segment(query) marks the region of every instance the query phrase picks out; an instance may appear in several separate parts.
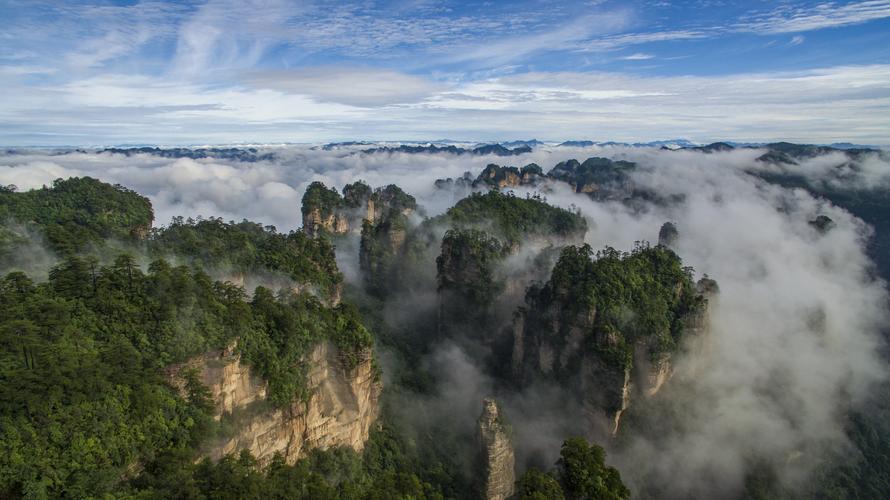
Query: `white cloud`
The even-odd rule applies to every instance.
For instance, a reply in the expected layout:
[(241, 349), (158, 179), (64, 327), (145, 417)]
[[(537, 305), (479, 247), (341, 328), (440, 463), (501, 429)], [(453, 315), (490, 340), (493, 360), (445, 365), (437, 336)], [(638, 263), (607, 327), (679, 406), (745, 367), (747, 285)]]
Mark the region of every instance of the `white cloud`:
[(685, 40), (694, 40), (707, 38), (715, 34), (712, 30), (698, 29), (684, 29), (680, 30), (672, 30), (622, 34), (600, 37), (578, 44), (576, 50), (583, 52), (594, 52), (614, 50), (625, 47), (635, 45), (668, 41)]
[(649, 60), (654, 58), (655, 56), (650, 54), (642, 53), (635, 53), (630, 55), (622, 57), (619, 59), (632, 61), (643, 60)]

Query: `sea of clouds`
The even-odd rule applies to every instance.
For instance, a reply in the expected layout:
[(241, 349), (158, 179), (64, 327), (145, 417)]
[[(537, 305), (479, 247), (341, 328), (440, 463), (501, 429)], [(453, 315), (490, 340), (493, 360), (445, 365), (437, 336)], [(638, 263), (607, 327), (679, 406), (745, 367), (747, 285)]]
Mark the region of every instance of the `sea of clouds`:
[[(435, 178), (458, 177), (468, 170), (475, 177), (487, 163), (522, 165), (535, 162), (547, 171), (560, 161), (600, 156), (637, 162), (640, 167), (631, 175), (635, 185), (683, 201), (669, 204), (648, 203), (632, 209), (618, 202), (597, 202), (560, 184), (543, 194), (551, 204), (579, 209), (590, 225), (585, 240), (593, 246), (630, 250), (636, 241), (655, 241), (662, 222), (675, 221), (680, 235), (676, 249), (686, 265), (717, 280), (721, 290), (711, 309), (711, 336), (707, 351), (695, 360), (696, 371), (687, 373), (685, 360), (677, 362), (675, 382), (683, 390), (667, 391), (675, 418), (683, 423), (630, 438), (611, 458), (634, 489), (653, 482), (663, 486), (665, 496), (710, 495), (739, 490), (752, 463), (767, 463), (787, 485), (800, 486), (827, 455), (847, 452), (844, 424), (849, 410), (863, 403), (888, 373), (879, 353), (888, 324), (886, 283), (876, 278), (864, 247), (873, 229), (846, 211), (801, 189), (787, 189), (766, 183), (749, 173), (777, 169), (755, 161), (764, 150), (746, 149), (711, 154), (632, 147), (544, 148), (516, 157), (388, 153), (366, 154), (350, 149), (324, 150), (307, 146), (260, 147), (277, 159), (250, 163), (212, 159), (176, 159), (91, 152), (25, 151), (0, 155), (0, 183), (30, 190), (70, 176), (89, 176), (128, 187), (152, 199), (157, 225), (167, 224), (173, 216), (217, 216), (229, 220), (250, 219), (288, 231), (301, 227), (300, 199), (308, 184), (317, 180), (336, 188), (360, 179), (375, 187), (394, 183), (416, 197), (429, 216), (441, 213), (454, 203), (455, 194), (433, 188)], [(521, 463), (553, 463), (565, 433), (575, 426), (571, 396), (536, 387), (504, 398), (516, 432)], [(462, 425), (471, 426), (481, 408), (479, 401), (495, 386), (478, 365), (478, 357), (451, 342), (434, 349), (426, 363), (443, 384), (439, 397), (405, 403), (430, 419), (456, 412)], [(784, 167), (789, 171), (836, 188), (865, 189), (888, 185), (890, 164), (877, 154), (865, 159), (857, 170), (838, 177), (839, 152)], [(821, 214), (830, 217), (837, 225), (824, 235), (808, 223)], [(515, 189), (520, 196), (535, 190)]]

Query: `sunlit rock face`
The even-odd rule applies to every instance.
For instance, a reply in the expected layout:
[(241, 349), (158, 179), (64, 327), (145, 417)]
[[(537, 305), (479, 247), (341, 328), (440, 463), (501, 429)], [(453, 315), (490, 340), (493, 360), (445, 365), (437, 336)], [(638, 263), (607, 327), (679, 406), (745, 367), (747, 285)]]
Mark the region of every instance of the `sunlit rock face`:
[(379, 400), (382, 388), (372, 364), (371, 353), (367, 352), (355, 368), (345, 369), (339, 357), (338, 348), (324, 341), (313, 350), (306, 361), (310, 366), (308, 374), (309, 401), (295, 401), (285, 408), (274, 408), (266, 399), (267, 386), (264, 381), (252, 373), (250, 367), (242, 363), (234, 348), (210, 352), (168, 369), (171, 380), (178, 388), (183, 386), (182, 374), (184, 369), (196, 369), (199, 378), (209, 389), (216, 407), (215, 418), (226, 422), (227, 434), (205, 445), (205, 454), (215, 461), (228, 454), (247, 449), (263, 464), (268, 463), (275, 453), (280, 453), (291, 464), (303, 457), (311, 450), (343, 446), (348, 446), (358, 451), (362, 450), (379, 412)]
[(515, 473), (514, 469), (515, 463), (514, 451), (509, 432), (495, 400), (486, 397), (483, 401), (483, 411), (477, 422), (478, 430), (478, 441), (481, 467), (479, 485), (482, 498), (488, 500), (505, 500), (514, 493)]
[(304, 217), (303, 227), (306, 232), (313, 237), (323, 233), (335, 235), (344, 235), (349, 231), (350, 226), (345, 214), (326, 212), (319, 208), (310, 211)]

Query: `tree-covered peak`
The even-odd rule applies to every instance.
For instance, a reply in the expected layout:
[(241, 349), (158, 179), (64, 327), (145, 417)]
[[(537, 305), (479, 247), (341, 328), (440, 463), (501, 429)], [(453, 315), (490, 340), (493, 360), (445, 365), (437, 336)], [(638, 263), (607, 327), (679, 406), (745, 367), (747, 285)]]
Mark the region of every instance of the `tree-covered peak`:
[(100, 246), (110, 239), (126, 242), (140, 239), (146, 236), (152, 224), (154, 216), (150, 200), (120, 185), (111, 185), (89, 177), (56, 179), (52, 185), (28, 191), (19, 192), (11, 188), (0, 191), (0, 221), (7, 223), (17, 223), (39, 231), (53, 251), (65, 255), (72, 254), (96, 246)]
[(329, 188), (323, 183), (319, 181), (313, 181), (307, 188), (302, 198), (302, 214), (305, 217), (314, 210), (320, 210), (324, 212), (329, 212), (339, 208), (343, 205), (343, 198), (335, 189)]
[(521, 198), (511, 193), (504, 193), (494, 190), (485, 193), (474, 193), (460, 201), (446, 212), (446, 220), (455, 227), (476, 227), (488, 229), (492, 234), (513, 244), (519, 243), (523, 238), (528, 236), (559, 237), (568, 239), (581, 238), (587, 232), (587, 223), (581, 215), (549, 204), (540, 197)]
[(273, 227), (245, 220), (237, 223), (224, 221), (220, 218), (184, 219), (178, 216), (165, 228), (154, 231), (148, 244), (150, 253), (157, 257), (174, 255), (205, 268), (226, 269), (239, 273), (273, 272), (282, 274), (302, 284), (313, 284), (328, 292), (343, 280), (336, 264), (333, 245), (326, 239), (310, 237), (301, 231), (293, 231), (286, 234), (280, 233)]

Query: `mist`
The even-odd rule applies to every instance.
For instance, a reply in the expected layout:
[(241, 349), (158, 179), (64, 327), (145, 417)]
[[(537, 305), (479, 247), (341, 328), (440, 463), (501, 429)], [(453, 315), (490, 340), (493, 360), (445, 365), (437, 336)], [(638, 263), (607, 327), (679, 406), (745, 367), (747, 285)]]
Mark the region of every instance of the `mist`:
[[(634, 410), (651, 407), (674, 415), (674, 421), (648, 421), (651, 428), (606, 445), (614, 462), (635, 494), (656, 483), (665, 497), (711, 496), (740, 491), (751, 464), (768, 463), (783, 484), (798, 489), (826, 459), (848, 449), (843, 425), (849, 410), (863, 404), (888, 373), (879, 354), (888, 325), (886, 284), (878, 278), (864, 248), (873, 229), (846, 211), (799, 189), (784, 189), (747, 173), (770, 168), (755, 161), (764, 150), (748, 149), (710, 154), (628, 147), (540, 148), (531, 153), (511, 158), (410, 154), (366, 154), (291, 146), (270, 148), (278, 159), (253, 163), (217, 160), (166, 159), (147, 155), (30, 152), (0, 155), (0, 183), (31, 189), (61, 177), (89, 176), (126, 186), (152, 199), (156, 226), (168, 223), (173, 216), (215, 216), (238, 221), (244, 217), (288, 231), (301, 226), (300, 199), (308, 183), (319, 180), (338, 189), (359, 179), (375, 187), (395, 183), (414, 196), (430, 217), (442, 212), (455, 202), (452, 192), (434, 189), (434, 179), (478, 174), (487, 163), (521, 165), (536, 162), (547, 172), (559, 161), (599, 156), (638, 162), (639, 168), (630, 174), (635, 184), (678, 202), (647, 202), (632, 208), (617, 202), (597, 202), (557, 182), (542, 192), (516, 188), (517, 195), (541, 194), (553, 205), (578, 208), (589, 223), (585, 239), (595, 250), (607, 245), (628, 252), (637, 241), (656, 241), (660, 224), (673, 220), (679, 229), (676, 251), (698, 278), (706, 274), (719, 282), (720, 294), (711, 304), (708, 349), (694, 359), (677, 359), (673, 381), (651, 401), (633, 401)], [(562, 439), (580, 432), (576, 397), (552, 386), (536, 385), (520, 393), (503, 391), (481, 365), (485, 353), (471, 342), (435, 341), (422, 362), (437, 382), (434, 396), (399, 395), (395, 413), (405, 433), (420, 432), (426, 426), (452, 425), (459, 444), (472, 447), (472, 430), (484, 396), (497, 394), (515, 431), (519, 473), (528, 465), (546, 467), (556, 460)], [(839, 177), (832, 154), (784, 168), (816, 182), (861, 189), (888, 185), (890, 162), (876, 153)], [(386, 322), (410, 324), (435, 306), (435, 288), (386, 304)], [(338, 263), (348, 282), (360, 284), (356, 241), (338, 247)], [(832, 218), (836, 227), (822, 234), (809, 223), (821, 214)], [(397, 362), (383, 352), (384, 374), (393, 372)], [(527, 260), (518, 257), (509, 261), (511, 272)]]

